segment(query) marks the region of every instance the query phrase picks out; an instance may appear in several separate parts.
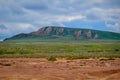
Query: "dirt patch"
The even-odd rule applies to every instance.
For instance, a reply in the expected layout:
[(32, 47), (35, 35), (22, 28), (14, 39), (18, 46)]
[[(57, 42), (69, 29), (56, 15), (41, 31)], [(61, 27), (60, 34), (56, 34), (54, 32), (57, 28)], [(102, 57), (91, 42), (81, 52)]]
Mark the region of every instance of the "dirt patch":
[[(3, 58), (1, 59), (0, 60), (0, 80), (116, 80), (120, 79), (120, 59), (111, 60), (105, 61), (101, 61), (97, 59), (83, 59), (73, 60), (57, 59), (57, 61), (48, 61), (47, 59), (41, 58), (37, 59), (33, 58), (17, 58), (11, 59)], [(5, 64), (10, 64), (7, 66), (5, 66)]]

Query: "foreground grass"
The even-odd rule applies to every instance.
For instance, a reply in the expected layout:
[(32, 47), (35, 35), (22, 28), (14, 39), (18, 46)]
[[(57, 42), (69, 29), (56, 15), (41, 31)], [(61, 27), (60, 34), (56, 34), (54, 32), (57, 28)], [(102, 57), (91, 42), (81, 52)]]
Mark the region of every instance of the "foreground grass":
[(48, 58), (52, 56), (57, 57), (71, 59), (77, 59), (96, 58), (104, 57), (109, 58), (120, 58), (120, 42), (33, 42), (35, 43), (31, 42), (1, 42), (0, 45), (0, 58), (41, 58), (45, 57), (43, 58)]

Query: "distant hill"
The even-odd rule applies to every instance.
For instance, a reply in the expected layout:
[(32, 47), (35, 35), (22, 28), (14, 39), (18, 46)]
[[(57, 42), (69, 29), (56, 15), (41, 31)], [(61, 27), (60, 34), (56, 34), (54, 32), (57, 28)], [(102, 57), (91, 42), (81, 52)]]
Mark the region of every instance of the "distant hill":
[(74, 28), (60, 27), (52, 26), (48, 26), (46, 27), (40, 28), (40, 29), (34, 32), (28, 33), (29, 34), (22, 33), (9, 38), (7, 38), (3, 41), (67, 41), (82, 40), (120, 40), (120, 33), (117, 33), (105, 31), (94, 30), (90, 29)]

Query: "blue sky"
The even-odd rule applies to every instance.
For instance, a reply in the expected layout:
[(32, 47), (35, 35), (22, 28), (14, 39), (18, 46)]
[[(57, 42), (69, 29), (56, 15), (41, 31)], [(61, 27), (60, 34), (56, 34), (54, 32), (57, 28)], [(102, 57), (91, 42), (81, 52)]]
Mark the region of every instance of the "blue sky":
[(3, 40), (4, 38), (12, 36), (16, 34), (23, 33), (28, 33), (32, 31), (34, 31), (44, 26), (61, 26), (77, 28), (86, 28), (102, 30), (116, 32), (120, 33), (120, 0), (0, 0), (0, 40)]

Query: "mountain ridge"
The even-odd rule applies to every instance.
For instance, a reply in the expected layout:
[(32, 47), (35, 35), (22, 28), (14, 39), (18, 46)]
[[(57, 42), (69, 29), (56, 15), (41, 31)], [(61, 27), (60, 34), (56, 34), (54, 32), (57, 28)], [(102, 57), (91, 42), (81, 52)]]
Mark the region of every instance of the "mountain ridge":
[(15, 40), (26, 39), (30, 40), (31, 39), (36, 39), (41, 41), (42, 40), (47, 39), (51, 40), (58, 39), (62, 40), (62, 38), (67, 38), (67, 37), (72, 40), (82, 40), (97, 39), (101, 39), (99, 40), (103, 39), (116, 40), (120, 40), (120, 33), (118, 33), (106, 31), (95, 30), (91, 29), (77, 28), (62, 27), (58, 26), (45, 26), (47, 27), (43, 27), (39, 29), (36, 31), (29, 33), (23, 33), (12, 36), (14, 37), (7, 38), (3, 41)]

